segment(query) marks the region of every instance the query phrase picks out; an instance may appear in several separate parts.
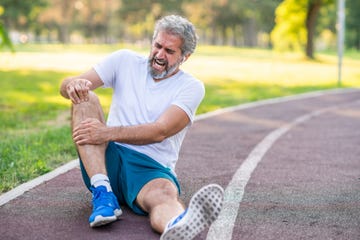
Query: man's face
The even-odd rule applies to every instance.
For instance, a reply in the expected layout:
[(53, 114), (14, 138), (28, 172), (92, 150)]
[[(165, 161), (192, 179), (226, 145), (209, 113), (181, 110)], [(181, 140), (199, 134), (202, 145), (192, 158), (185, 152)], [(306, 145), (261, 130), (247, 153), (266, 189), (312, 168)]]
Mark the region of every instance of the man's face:
[(173, 75), (178, 72), (180, 64), (183, 62), (183, 59), (180, 47), (182, 46), (182, 42), (181, 38), (175, 35), (169, 34), (163, 31), (160, 31), (154, 40), (152, 46), (149, 58), (149, 66), (150, 72), (152, 76), (155, 80), (161, 80), (169, 77)]

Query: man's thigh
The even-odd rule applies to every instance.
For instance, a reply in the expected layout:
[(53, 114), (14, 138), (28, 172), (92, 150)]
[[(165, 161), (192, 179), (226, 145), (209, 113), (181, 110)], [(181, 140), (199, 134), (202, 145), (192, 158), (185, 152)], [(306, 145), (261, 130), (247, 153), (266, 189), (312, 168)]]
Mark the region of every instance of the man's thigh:
[[(180, 192), (180, 186), (176, 177), (169, 168), (166, 168), (156, 161), (146, 155), (122, 146), (117, 145), (121, 161), (121, 166), (119, 182), (121, 186), (121, 192), (127, 205), (137, 214), (146, 215), (149, 211), (145, 211), (144, 204), (140, 205), (137, 201), (137, 197), (143, 188), (145, 193), (151, 193), (157, 189), (165, 189), (159, 192), (168, 191), (170, 188), (172, 192), (175, 187), (176, 192)], [(142, 204), (145, 201), (141, 201)]]
[(136, 204), (140, 206), (144, 211), (149, 212), (154, 207), (163, 203), (170, 201), (177, 201), (179, 197), (179, 190), (177, 186), (170, 180), (165, 178), (157, 178), (150, 181), (142, 187), (137, 196), (136, 200)]

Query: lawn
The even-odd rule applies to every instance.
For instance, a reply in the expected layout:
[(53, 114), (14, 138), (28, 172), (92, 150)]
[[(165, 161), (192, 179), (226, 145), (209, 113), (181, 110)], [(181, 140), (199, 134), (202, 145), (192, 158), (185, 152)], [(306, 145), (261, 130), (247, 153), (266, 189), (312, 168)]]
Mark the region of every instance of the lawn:
[[(63, 78), (85, 71), (111, 51), (124, 46), (83, 46), (38, 45), (34, 46), (21, 46), (15, 55), (6, 52), (0, 53), (0, 83), (2, 91), (0, 98), (0, 136), (2, 137), (0, 149), (0, 193), (7, 191), (20, 184), (45, 173), (75, 158), (76, 154), (71, 139), (69, 124), (69, 111), (70, 103), (59, 95), (59, 86)], [(333, 88), (337, 87), (337, 60), (334, 54), (319, 54), (316, 61), (307, 61), (299, 54), (281, 54), (266, 50), (200, 46), (197, 52), (183, 65), (183, 69), (190, 72), (204, 82), (206, 87), (206, 96), (198, 110), (198, 114), (251, 101), (296, 94), (310, 91)], [(357, 66), (360, 66), (360, 54), (352, 52), (350, 56), (345, 58), (344, 62), (342, 87), (359, 87), (360, 71)], [(109, 108), (111, 97), (111, 90), (98, 89), (105, 111)], [(147, 54), (147, 49), (130, 46), (135, 49)]]

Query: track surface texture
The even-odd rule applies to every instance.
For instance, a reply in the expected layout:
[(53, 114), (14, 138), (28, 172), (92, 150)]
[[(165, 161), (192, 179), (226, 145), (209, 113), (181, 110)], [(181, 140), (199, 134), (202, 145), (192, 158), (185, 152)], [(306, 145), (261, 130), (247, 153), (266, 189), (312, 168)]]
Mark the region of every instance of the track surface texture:
[[(199, 117), (190, 130), (184, 142), (176, 170), (182, 189), (181, 199), (187, 204), (194, 193), (205, 184), (216, 183), (222, 186), (226, 191), (224, 207), (221, 217), (213, 224), (210, 230), (203, 231), (196, 239), (240, 240), (278, 239), (360, 239), (360, 89), (350, 89), (311, 94), (241, 106), (217, 113)], [(87, 220), (91, 212), (91, 195), (83, 185), (79, 168), (75, 167), (69, 171), (42, 183), (0, 206), (0, 239), (87, 239), (146, 240), (159, 239), (159, 235), (150, 229), (148, 217), (137, 216), (124, 207), (121, 219), (109, 225), (94, 229), (89, 227)]]

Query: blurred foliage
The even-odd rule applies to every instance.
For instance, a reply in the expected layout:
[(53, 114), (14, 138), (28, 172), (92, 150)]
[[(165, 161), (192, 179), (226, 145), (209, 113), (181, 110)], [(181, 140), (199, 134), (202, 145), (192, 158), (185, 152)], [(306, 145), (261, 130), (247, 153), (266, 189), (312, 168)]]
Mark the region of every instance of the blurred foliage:
[[(154, 23), (161, 17), (168, 14), (178, 14), (183, 15), (190, 19), (197, 27), (200, 43), (215, 45), (229, 45), (234, 46), (272, 48), (287, 50), (304, 50), (308, 43), (322, 50), (335, 47), (334, 39), (336, 38), (336, 0), (330, 0), (194, 0), (162, 1), (140, 0), (40, 0), (25, 1), (19, 0), (2, 0), (1, 4), (5, 10), (0, 19), (8, 31), (17, 33), (15, 43), (35, 42), (48, 43), (117, 43), (121, 42), (136, 43), (143, 46), (148, 44), (151, 39)], [(346, 43), (348, 48), (360, 49), (360, 15), (358, 10), (360, 2), (356, 0), (346, 0), (346, 16), (347, 20), (346, 33)]]
[(271, 34), (272, 41), (275, 49), (282, 51), (293, 50), (298, 51), (302, 50), (305, 44), (306, 38), (305, 20), (306, 16), (307, 4), (307, 0), (285, 0), (277, 7), (276, 12), (276, 24)]
[[(7, 31), (6, 30), (4, 25), (2, 21), (0, 19), (0, 48), (8, 47), (9, 48), (13, 51), (14, 51), (14, 48), (10, 38)], [(0, 4), (0, 16), (3, 15), (4, 11), (4, 9)]]

